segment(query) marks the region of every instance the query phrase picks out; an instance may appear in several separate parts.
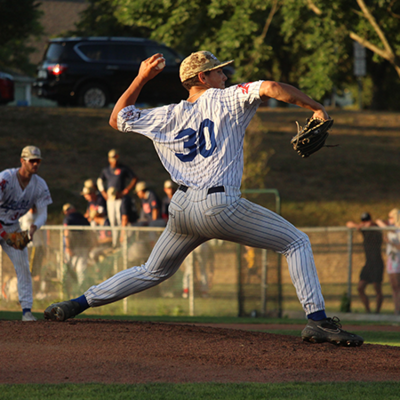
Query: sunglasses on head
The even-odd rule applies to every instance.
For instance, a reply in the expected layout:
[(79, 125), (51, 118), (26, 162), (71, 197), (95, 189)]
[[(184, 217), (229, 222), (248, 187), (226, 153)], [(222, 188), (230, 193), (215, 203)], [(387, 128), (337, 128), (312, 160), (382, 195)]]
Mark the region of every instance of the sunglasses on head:
[(30, 162), (29, 163), (33, 164), (38, 163), (36, 164), (40, 164), (42, 160), (40, 159), (31, 159), (26, 161)]

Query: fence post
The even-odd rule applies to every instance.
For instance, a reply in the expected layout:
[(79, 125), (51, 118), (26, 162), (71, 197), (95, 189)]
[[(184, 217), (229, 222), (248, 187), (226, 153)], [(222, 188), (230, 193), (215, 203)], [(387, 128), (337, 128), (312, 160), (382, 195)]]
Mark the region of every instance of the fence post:
[[(120, 234), (123, 234), (123, 244), (122, 249), (123, 263), (123, 268), (124, 270), (128, 269), (128, 233), (125, 227), (122, 227), (122, 232), (121, 230)], [(128, 297), (123, 298), (123, 306), (124, 314), (128, 314)]]
[(238, 317), (242, 317), (244, 313), (243, 294), (242, 273), (242, 259), (241, 261), (242, 246), (238, 243), (236, 247), (237, 248), (237, 252), (238, 272), (238, 288), (237, 292), (238, 298)]
[(64, 230), (60, 228), (60, 240), (59, 244), (60, 248), (60, 260), (58, 272), (58, 276), (60, 283), (60, 299), (63, 298), (63, 290), (64, 282), (63, 280), (64, 276), (63, 272), (64, 266), (64, 256), (65, 258), (64, 251)]
[(194, 291), (194, 276), (195, 270), (194, 266), (195, 262), (195, 257), (194, 252), (193, 250), (189, 257), (190, 259), (189, 266), (190, 270), (189, 281), (189, 315), (194, 317), (195, 313), (195, 309), (194, 296), (195, 298)]
[(261, 315), (265, 317), (267, 310), (267, 251), (266, 249), (262, 249), (262, 260), (261, 281)]
[(349, 304), (349, 313), (351, 309), (352, 284), (352, 263), (353, 243), (353, 230), (350, 229), (348, 232), (348, 286), (347, 293)]

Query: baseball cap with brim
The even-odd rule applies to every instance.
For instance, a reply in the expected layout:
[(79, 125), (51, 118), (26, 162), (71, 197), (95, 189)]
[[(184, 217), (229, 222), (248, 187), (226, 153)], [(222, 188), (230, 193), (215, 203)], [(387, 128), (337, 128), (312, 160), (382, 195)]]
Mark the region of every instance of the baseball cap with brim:
[(95, 193), (95, 189), (94, 187), (90, 187), (84, 186), (81, 192), (81, 195), (86, 195), (90, 194)]
[(164, 183), (164, 188), (173, 188), (174, 186), (173, 182), (170, 180), (166, 180)]
[(117, 158), (119, 154), (117, 150), (115, 149), (113, 149), (109, 151), (108, 154), (108, 158)]
[(72, 204), (68, 203), (67, 203), (63, 205), (63, 212), (65, 212), (69, 210), (74, 208), (74, 206)]
[(362, 214), (360, 219), (362, 220), (360, 221), (370, 221), (371, 219), (371, 215), (367, 212), (366, 212)]
[(42, 159), (40, 149), (35, 146), (28, 146), (24, 147), (21, 154), (21, 158), (28, 161), (28, 160), (37, 159)]
[(205, 51), (200, 51), (193, 53), (182, 61), (180, 68), (180, 77), (181, 83), (197, 75), (198, 73), (210, 71), (221, 68), (232, 63), (235, 60), (226, 61), (221, 63), (211, 52)]
[(147, 187), (147, 186), (146, 182), (142, 181), (141, 181), (137, 183), (135, 187), (135, 192), (138, 193), (140, 191), (144, 191)]

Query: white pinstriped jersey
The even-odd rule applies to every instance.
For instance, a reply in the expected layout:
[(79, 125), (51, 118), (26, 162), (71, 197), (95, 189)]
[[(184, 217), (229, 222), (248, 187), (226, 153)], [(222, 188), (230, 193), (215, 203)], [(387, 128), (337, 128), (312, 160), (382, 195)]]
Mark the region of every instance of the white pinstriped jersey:
[(38, 208), (42, 208), (52, 203), (51, 196), (46, 182), (40, 177), (36, 175), (32, 175), (31, 180), (23, 191), (20, 185), (17, 176), (18, 167), (0, 172), (0, 221), (3, 223), (8, 225), (18, 223), (19, 218), (27, 213), (30, 208), (34, 205)]
[(223, 185), (227, 186), (240, 187), (243, 172), (243, 143), (245, 130), (262, 102), (259, 94), (261, 81), (232, 86), (226, 89), (209, 89), (204, 93), (193, 103), (183, 101), (179, 103), (153, 109), (140, 110), (133, 106), (129, 106), (120, 111), (118, 118), (118, 130), (126, 132), (134, 132), (147, 136), (152, 140), (163, 165), (176, 183), (199, 189)]

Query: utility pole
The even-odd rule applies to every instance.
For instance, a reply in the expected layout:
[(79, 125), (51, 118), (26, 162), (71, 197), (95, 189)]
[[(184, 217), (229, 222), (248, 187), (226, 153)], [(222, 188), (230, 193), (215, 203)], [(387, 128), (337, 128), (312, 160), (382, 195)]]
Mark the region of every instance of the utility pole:
[(362, 77), (366, 75), (366, 48), (357, 42), (355, 40), (353, 44), (354, 60), (354, 74), (357, 78), (358, 84), (359, 108), (361, 111), (363, 108), (362, 93), (363, 87), (362, 82)]

